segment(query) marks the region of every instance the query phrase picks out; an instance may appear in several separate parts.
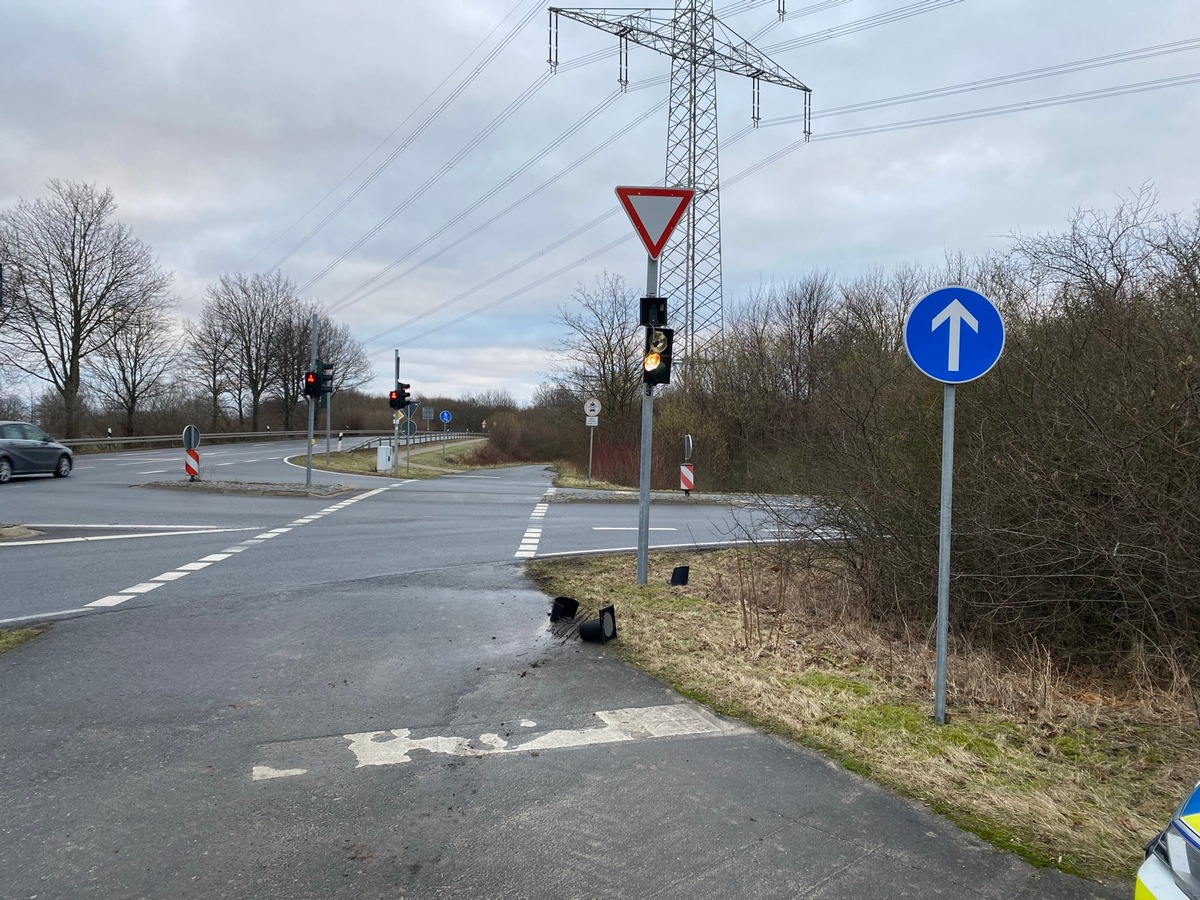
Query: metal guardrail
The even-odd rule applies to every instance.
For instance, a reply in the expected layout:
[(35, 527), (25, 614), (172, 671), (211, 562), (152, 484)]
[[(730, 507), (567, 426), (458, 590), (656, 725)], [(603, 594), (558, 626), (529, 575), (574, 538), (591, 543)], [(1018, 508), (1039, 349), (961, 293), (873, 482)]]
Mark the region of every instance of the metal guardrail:
[[(153, 436), (119, 437), (94, 437), (63, 440), (58, 441), (74, 450), (85, 452), (104, 452), (133, 449), (177, 448), (182, 446), (182, 435), (159, 435)], [(202, 434), (203, 439), (208, 445), (269, 440), (307, 440), (307, 430), (294, 431), (226, 432)], [(423, 443), (470, 438), (486, 437), (483, 433), (430, 431), (413, 434), (413, 443)], [(349, 437), (369, 437), (374, 441), (391, 441), (392, 432), (375, 429), (331, 431), (330, 440), (335, 441)], [(313, 435), (318, 445), (323, 444), (325, 436), (323, 430)], [(369, 441), (351, 449), (359, 449), (371, 446)]]
[[(415, 445), (467, 439), (485, 438), (487, 434), (481, 433), (459, 432), (419, 432), (414, 434), (409, 438), (402, 435), (399, 438), (399, 445), (402, 449), (408, 441)], [(371, 438), (348, 448), (349, 452), (374, 448), (393, 444), (393, 434), (388, 434)]]

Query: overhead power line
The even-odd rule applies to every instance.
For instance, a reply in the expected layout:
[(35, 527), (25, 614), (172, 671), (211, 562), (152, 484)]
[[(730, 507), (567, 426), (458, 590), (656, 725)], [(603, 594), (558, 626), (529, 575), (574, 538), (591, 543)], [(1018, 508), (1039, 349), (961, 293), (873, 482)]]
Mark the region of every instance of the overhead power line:
[[(452, 90), (424, 120), (359, 184), (299, 240), (270, 266), (270, 270), (277, 269), (320, 232), (373, 182), (438, 119), (447, 108), (472, 84), (519, 34), (540, 10), (540, 3), (528, 11), (470, 73), (455, 86)], [(426, 98), (380, 145), (386, 144), (406, 122), (446, 84), (490, 38), (490, 33)], [(339, 182), (339, 186), (347, 180), (348, 176)]]
[(616, 129), (582, 155), (512, 203), (472, 229), (382, 284), (376, 282), (397, 268), (508, 186), (512, 182), (564, 142), (586, 124), (596, 117), (622, 94), (618, 90), (535, 154), (503, 180), (416, 245), (394, 260), (386, 267), (346, 294), (330, 307), (330, 312), (356, 303), (393, 284), (455, 248), (518, 208), (557, 182), (564, 176), (595, 156), (665, 107), (666, 101), (659, 101), (631, 122)]
[[(413, 138), (428, 127), (461, 92), (483, 73), (500, 51), (509, 45), (541, 10), (541, 0), (533, 0), (530, 9), (509, 32), (495, 49), (469, 73), (466, 79), (457, 86), (452, 94), (419, 126), (419, 130), (402, 145), (391, 153), (337, 208), (268, 269), (277, 268), (310, 240), (387, 168), (411, 143)], [(445, 85), (464, 67), (527, 0), (520, 0), (462, 60), (398, 125), (331, 188), (291, 224), (252, 256), (237, 267), (239, 271), (247, 268), (268, 250), (294, 230), (327, 200), (373, 157), (394, 138), (397, 133), (432, 100)]]
[[(588, 151), (509, 205), (459, 237), (383, 283), (379, 279), (397, 268), (464, 218), (547, 155), (611, 102), (616, 94), (609, 97), (492, 188), (477, 201), (461, 211), (432, 234), (334, 303), (330, 311), (347, 307), (389, 287), (457, 247), (524, 204), (639, 125), (665, 105), (665, 101), (658, 102), (630, 124), (621, 126)], [(818, 113), (813, 117), (819, 119), (861, 110), (873, 110), (1041, 78), (1103, 66), (1112, 65), (1200, 47), (1200, 37), (1127, 51), (933, 89), (845, 105)], [(472, 290), (429, 309), (421, 317), (464, 299), (477, 289)], [(725, 142), (727, 147), (754, 132), (749, 126)], [(774, 125), (800, 121), (802, 117), (784, 117), (763, 123)], [(656, 78), (631, 85), (630, 92), (637, 91), (654, 83)]]
[(548, 72), (535, 79), (524, 91), (456, 153), (433, 175), (414, 191), (400, 204), (394, 208), (353, 244), (297, 290), (302, 293), (318, 282), (393, 220), (431, 188), (475, 149), (502, 124), (518, 111), (525, 103), (539, 92), (553, 76)]
[[(1200, 36), (1159, 45), (1111, 54), (989, 78), (970, 81), (948, 86), (814, 111), (814, 120), (933, 99), (937, 99), (990, 88), (1015, 84), (1129, 62), (1148, 59), (1185, 51), (1200, 49)], [(759, 128), (802, 122), (803, 117), (794, 115), (760, 120)], [(755, 130), (749, 126), (735, 134), (726, 144), (732, 143)]]
[(963, 0), (921, 0), (912, 4), (786, 41), (763, 48), (766, 53), (779, 53), (786, 52), (823, 41), (852, 34), (881, 25), (890, 24), (930, 12), (939, 10), (963, 2)]
[[(1182, 86), (1200, 82), (1200, 72), (1170, 77), (1028, 101), (1022, 101), (979, 109), (908, 120), (901, 122), (865, 126), (814, 136), (810, 141), (815, 142), (870, 135), (997, 116), (1012, 113), (1049, 108), (1098, 99), (1142, 93), (1153, 90)], [(730, 184), (751, 175), (770, 165), (804, 145), (805, 140), (798, 140), (779, 150), (729, 179)]]
[[(812, 143), (878, 134), (1004, 115), (1200, 83), (1200, 72), (1045, 98), (947, 114), (853, 128), (812, 136)], [(406, 335), (400, 342), (390, 342), (387, 347), (369, 351), (369, 355), (386, 352), (396, 345), (406, 346), (526, 294), (537, 287), (574, 269), (633, 239), (635, 234), (630, 233), (514, 291), (445, 323), (416, 334)], [(460, 301), (598, 226), (616, 214), (615, 208), (596, 218), (517, 264), (449, 300), (373, 337), (372, 342), (396, 334), (431, 314)], [(731, 186), (748, 178), (804, 146), (807, 141), (799, 139), (724, 180), (725, 184)]]
[[(327, 227), (334, 219), (387, 169), (504, 50), (543, 8), (537, 0), (489, 53), (384, 160), (324, 217), (267, 268), (272, 270), (280, 267)], [(383, 146), (459, 72), (500, 27), (522, 4), (518, 2), (492, 31), (414, 110), (392, 133), (302, 216), (254, 257), (258, 256), (297, 226), (323, 203)], [(962, 0), (922, 0), (912, 6), (849, 23), (840, 28), (857, 31), (894, 21), (957, 2)], [(312, 287), (394, 219), (403, 210), (398, 208), (300, 288), (301, 292)], [(558, 66), (558, 74), (616, 55), (618, 49), (610, 48), (589, 54)], [(787, 14), (791, 18), (813, 14), (853, 0), (823, 0)], [(745, 0), (727, 7), (735, 14), (779, 0)], [(840, 36), (841, 31), (832, 29), (798, 39), (811, 43)], [(669, 75), (639, 83), (639, 89), (666, 82)], [(338, 307), (351, 301), (346, 295), (337, 302)], [(773, 27), (777, 22), (762, 30), (760, 34)]]

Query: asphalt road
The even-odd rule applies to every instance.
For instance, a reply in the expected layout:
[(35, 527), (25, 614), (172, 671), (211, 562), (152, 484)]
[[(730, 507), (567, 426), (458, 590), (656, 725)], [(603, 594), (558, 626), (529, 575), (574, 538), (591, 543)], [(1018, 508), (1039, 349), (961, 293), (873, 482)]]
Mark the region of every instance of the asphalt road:
[[(1117, 898), (1131, 891), (1039, 871), (806, 750), (713, 715), (547, 621), (548, 600), (523, 578), (523, 561), (533, 555), (630, 547), (636, 543), (636, 503), (560, 502), (545, 468), (523, 467), (420, 482), (314, 474), (314, 482), (354, 483), (359, 490), (327, 499), (183, 493), (141, 487), (145, 482), (180, 477), (181, 453), (127, 453), (81, 458), (71, 479), (20, 479), (0, 488), (0, 521), (37, 525), (37, 538), (0, 542), (0, 621), (54, 620), (46, 634), (0, 658), (0, 897), (9, 898), (681, 898), (778, 897)], [(655, 545), (691, 545), (728, 540), (734, 515), (726, 505), (655, 503), (651, 523)], [(282, 458), (296, 446), (201, 448), (207, 477), (260, 481), (304, 481)]]

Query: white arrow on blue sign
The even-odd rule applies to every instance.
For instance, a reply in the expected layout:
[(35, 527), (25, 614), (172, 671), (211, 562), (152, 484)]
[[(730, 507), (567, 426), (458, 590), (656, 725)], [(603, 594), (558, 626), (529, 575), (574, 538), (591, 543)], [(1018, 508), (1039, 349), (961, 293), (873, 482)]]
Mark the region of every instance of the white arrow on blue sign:
[(912, 309), (905, 323), (904, 340), (907, 352), (918, 369), (930, 378), (948, 384), (962, 384), (979, 378), (992, 368), (1001, 354), (1005, 340), (1005, 326), (995, 306), (983, 295), (964, 287), (952, 286), (937, 290), (925, 296)]

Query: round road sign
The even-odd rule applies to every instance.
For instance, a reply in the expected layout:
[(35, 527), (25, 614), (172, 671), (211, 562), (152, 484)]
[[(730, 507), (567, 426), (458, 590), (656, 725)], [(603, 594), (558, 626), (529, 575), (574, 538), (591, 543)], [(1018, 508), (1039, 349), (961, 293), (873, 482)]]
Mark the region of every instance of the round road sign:
[(585, 414), (588, 416), (597, 416), (602, 408), (599, 400), (593, 397), (585, 401), (584, 408)]
[(411, 436), (417, 432), (417, 425), (415, 421), (411, 419), (406, 419), (400, 423), (400, 433), (407, 437)]
[(988, 372), (1001, 355), (1005, 340), (1005, 327), (997, 309), (988, 298), (977, 292), (960, 286), (949, 286), (928, 294), (913, 307), (904, 324), (904, 343), (909, 356), (920, 371), (932, 379), (948, 384), (962, 384), (975, 380)]
[(447, 424), (451, 422), (452, 417), (450, 412), (445, 410), (440, 412), (439, 418), (442, 423)]
[(183, 444), (186, 450), (195, 450), (200, 446), (201, 440), (201, 436), (197, 427), (189, 424), (184, 429), (182, 435)]

